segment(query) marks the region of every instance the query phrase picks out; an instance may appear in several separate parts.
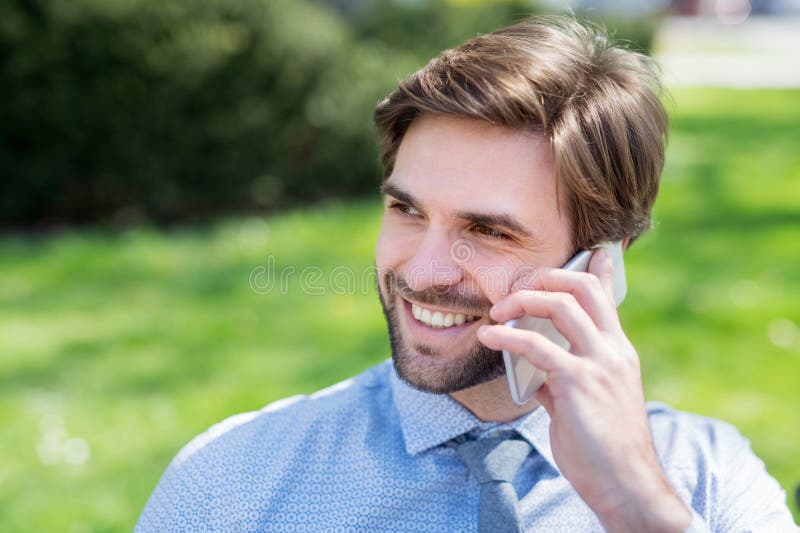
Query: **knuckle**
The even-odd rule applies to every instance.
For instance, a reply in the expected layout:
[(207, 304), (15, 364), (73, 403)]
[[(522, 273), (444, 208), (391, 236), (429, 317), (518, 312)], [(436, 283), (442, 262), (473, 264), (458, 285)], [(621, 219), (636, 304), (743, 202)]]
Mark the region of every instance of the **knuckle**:
[(517, 299), (527, 299), (535, 295), (537, 291), (531, 289), (525, 288), (519, 290), (511, 296), (514, 298)]
[(586, 284), (590, 291), (599, 291), (603, 290), (603, 286), (601, 281), (599, 277), (592, 273), (588, 273), (586, 279)]
[(563, 311), (568, 311), (573, 309), (577, 305), (577, 301), (574, 295), (570, 293), (559, 293), (555, 301), (558, 308)]

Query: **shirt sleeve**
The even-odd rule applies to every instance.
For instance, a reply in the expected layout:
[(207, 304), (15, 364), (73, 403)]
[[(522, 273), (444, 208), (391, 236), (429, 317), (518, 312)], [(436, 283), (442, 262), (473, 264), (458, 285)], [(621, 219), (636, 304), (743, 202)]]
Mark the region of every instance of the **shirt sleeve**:
[(158, 484), (148, 500), (134, 530), (137, 533), (203, 530), (207, 528), (209, 521), (210, 506), (206, 505), (208, 497), (200, 488), (203, 480), (198, 478), (194, 483), (190, 478), (194, 475), (191, 469), (181, 467), (174, 459), (162, 476)]
[(689, 526), (684, 533), (710, 533), (708, 526), (702, 517), (693, 509), (691, 508), (692, 520)]
[(715, 488), (716, 499), (710, 529), (714, 531), (771, 532), (795, 532), (800, 531), (795, 524), (786, 502), (786, 494), (779, 484), (767, 471), (764, 463), (752, 450), (749, 440), (744, 437), (732, 426), (725, 424), (721, 429), (719, 437), (725, 443), (724, 450), (720, 452), (718, 484)]
[[(135, 532), (208, 531), (219, 531), (220, 509), (224, 508), (229, 510), (236, 495), (231, 487), (222, 482), (234, 468), (239, 454), (230, 451), (242, 449), (242, 442), (226, 439), (233, 434), (233, 430), (244, 426), (258, 414), (251, 412), (233, 416), (215, 425), (188, 443), (170, 463), (147, 502), (135, 528)], [(246, 440), (248, 433), (237, 432), (236, 437)]]

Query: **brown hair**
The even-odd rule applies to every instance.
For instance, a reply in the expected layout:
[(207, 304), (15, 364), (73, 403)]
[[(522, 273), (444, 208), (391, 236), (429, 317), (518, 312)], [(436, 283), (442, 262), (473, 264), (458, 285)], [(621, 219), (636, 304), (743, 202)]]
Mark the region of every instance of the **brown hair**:
[(661, 89), (654, 63), (645, 55), (615, 45), (602, 30), (567, 17), (537, 17), (473, 39), (460, 46), (445, 51), (400, 83), (396, 90), (378, 104), (373, 117), (381, 138), (383, 180), (391, 174), (399, 145), (411, 122), (422, 113), (441, 114), (478, 119), (507, 127), (542, 132), (549, 140), (554, 151), (557, 180), (569, 190), (569, 208), (573, 223), (575, 248), (584, 248), (603, 242), (636, 237), (651, 227), (650, 214), (658, 189), (658, 181), (663, 165), (667, 131), (667, 115), (660, 101)]

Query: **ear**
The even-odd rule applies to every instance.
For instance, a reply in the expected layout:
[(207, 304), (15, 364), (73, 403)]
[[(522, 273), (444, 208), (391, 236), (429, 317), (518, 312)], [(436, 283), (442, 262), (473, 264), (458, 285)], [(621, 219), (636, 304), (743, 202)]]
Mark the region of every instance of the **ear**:
[(630, 242), (630, 237), (627, 237), (623, 239), (621, 244), (623, 252), (626, 250)]

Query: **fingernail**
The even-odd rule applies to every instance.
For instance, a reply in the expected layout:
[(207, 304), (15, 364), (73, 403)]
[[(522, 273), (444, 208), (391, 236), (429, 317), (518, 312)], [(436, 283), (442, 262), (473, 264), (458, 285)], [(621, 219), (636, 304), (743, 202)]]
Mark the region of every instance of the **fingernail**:
[(489, 329), (489, 326), (487, 325), (481, 325), (476, 333), (480, 336), (484, 336), (488, 333)]

